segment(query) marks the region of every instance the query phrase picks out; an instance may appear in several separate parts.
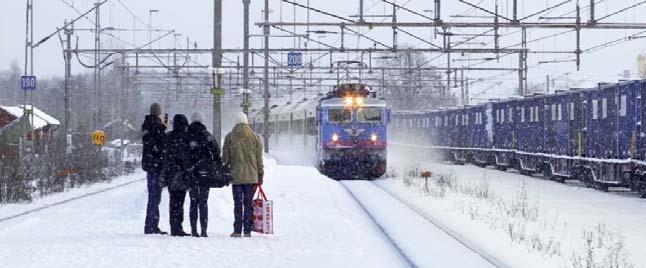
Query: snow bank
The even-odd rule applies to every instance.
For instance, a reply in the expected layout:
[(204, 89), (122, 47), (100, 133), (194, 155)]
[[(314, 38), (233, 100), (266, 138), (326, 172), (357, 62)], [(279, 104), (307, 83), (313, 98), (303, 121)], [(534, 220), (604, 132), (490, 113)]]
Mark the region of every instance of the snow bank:
[[(438, 219), (471, 241), (514, 267), (586, 267), (588, 252), (598, 267), (607, 267), (608, 262), (602, 258), (613, 258), (624, 264), (617, 267), (629, 267), (631, 263), (638, 267), (646, 267), (646, 255), (642, 254), (646, 239), (646, 233), (642, 231), (646, 223), (646, 202), (633, 196), (625, 196), (620, 193), (605, 193), (585, 188), (562, 184), (512, 173), (470, 166), (456, 166), (420, 161), (419, 170), (430, 170), (436, 174), (450, 174), (457, 182), (456, 191), (445, 190), (443, 194), (441, 187), (430, 191), (424, 190), (425, 182), (418, 178), (419, 187), (406, 187), (404, 180), (382, 180), (379, 184)], [(464, 191), (465, 186), (481, 192), (485, 187), (492, 198), (483, 198)], [(409, 166), (414, 160), (401, 158)], [(526, 210), (512, 212), (514, 206)], [(590, 239), (599, 243), (587, 243)], [(510, 215), (516, 213), (527, 217)]]
[(34, 199), (31, 203), (15, 204), (0, 204), (0, 220), (6, 218), (21, 214), (37, 209), (48, 207), (61, 202), (97, 192), (103, 191), (109, 188), (119, 185), (130, 183), (134, 181), (145, 179), (145, 172), (139, 169), (135, 173), (115, 178), (109, 182), (101, 183), (97, 183), (89, 185), (85, 185), (75, 188), (66, 188), (65, 192), (53, 194), (40, 199)]

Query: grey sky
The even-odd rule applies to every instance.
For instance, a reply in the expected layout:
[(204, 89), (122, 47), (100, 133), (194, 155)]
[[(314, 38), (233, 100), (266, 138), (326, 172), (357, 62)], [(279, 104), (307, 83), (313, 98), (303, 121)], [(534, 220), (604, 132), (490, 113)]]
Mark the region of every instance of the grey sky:
[[(159, 13), (153, 15), (153, 26), (163, 29), (173, 29), (183, 34), (180, 38), (183, 46), (186, 36), (203, 48), (210, 48), (212, 44), (212, 0), (120, 0), (142, 20), (148, 22), (148, 9), (160, 9)], [(623, 69), (636, 70), (636, 56), (644, 50), (645, 39), (641, 39), (589, 54), (584, 54), (582, 70), (575, 75), (593, 82), (604, 80), (616, 80)], [(3, 38), (0, 44), (0, 69), (7, 69), (13, 59), (23, 65), (24, 42), (25, 0), (0, 0), (0, 34)], [(89, 9), (94, 1), (88, 0), (35, 0), (35, 39), (39, 39), (55, 30), (65, 19), (77, 16), (76, 12), (64, 4), (65, 1), (82, 11)], [(62, 76), (63, 70), (61, 46), (57, 38), (53, 38), (35, 51), (36, 74), (42, 76)], [(242, 43), (242, 0), (224, 0), (224, 48), (240, 47)], [(133, 17), (127, 13), (118, 0), (111, 0), (102, 10), (102, 23), (104, 27), (133, 28)], [(357, 13), (358, 0), (310, 0), (312, 6), (344, 17)], [(574, 63), (540, 65), (530, 70), (530, 80), (540, 83), (545, 80), (545, 75), (559, 76), (566, 72), (575, 71)], [(600, 31), (593, 33), (583, 31), (583, 49), (630, 34), (635, 31)], [(574, 50), (574, 34), (569, 34), (532, 44), (531, 49), (555, 50)], [(454, 0), (443, 2), (443, 16), (445, 20), (455, 21), (459, 19), (447, 17), (453, 14), (483, 14)], [(293, 6), (272, 0), (272, 20), (293, 21)], [(646, 22), (642, 15), (646, 12), (646, 7), (642, 6), (613, 17), (607, 22)], [(606, 0), (598, 8), (598, 17), (638, 2), (634, 0)], [(550, 0), (531, 0), (521, 5), (521, 15), (529, 14), (562, 1)], [(391, 11), (393, 9), (379, 0), (366, 0), (367, 14), (378, 14)], [(416, 10), (432, 9), (432, 0), (399, 0), (398, 3)], [(390, 29), (374, 29), (368, 35), (388, 44), (392, 43)], [(501, 63), (493, 63), (482, 66), (516, 67), (518, 63), (517, 55), (501, 59)], [(264, 1), (252, 0), (252, 23), (259, 21), (261, 14), (260, 10)], [(89, 32), (80, 33), (79, 48), (93, 48), (93, 43)], [(560, 59), (563, 55), (546, 55), (538, 57), (531, 55), (529, 65), (534, 66), (540, 60)], [(429, 46), (400, 34), (398, 43), (421, 47)], [(574, 10), (574, 1), (552, 12), (552, 17)], [(422, 18), (400, 11), (399, 21), (424, 21)], [(272, 40), (272, 46), (291, 47), (292, 39)], [(148, 38), (146, 32), (139, 32), (135, 38), (135, 44), (142, 45)], [(426, 38), (431, 37), (431, 29), (415, 29), (410, 31)], [(549, 31), (530, 31), (528, 35), (529, 40), (549, 34)], [(492, 10), (494, 0), (470, 0)], [(128, 42), (133, 43), (133, 34), (116, 32), (115, 35)], [(501, 13), (508, 14), (509, 0), (501, 0), (500, 5)], [(497, 73), (471, 72), (470, 77), (486, 77)], [(305, 21), (306, 12), (299, 8), (296, 15), (298, 21)], [(516, 74), (502, 77), (511, 86), (517, 78)], [(83, 19), (76, 28), (92, 28), (91, 24)], [(503, 39), (503, 45), (513, 44), (518, 41), (516, 37)], [(320, 40), (329, 43), (335, 43), (337, 36), (327, 36)], [(357, 47), (356, 38), (348, 38), (347, 47)], [(312, 20), (335, 20), (311, 13)], [(89, 71), (75, 64), (74, 73)], [(172, 47), (172, 39), (166, 39), (161, 46)], [(443, 56), (432, 63), (444, 65), (446, 60)], [(257, 37), (251, 47), (261, 47)], [(136, 27), (142, 29), (147, 27), (137, 21)], [(116, 41), (113, 46), (130, 47)], [(369, 46), (371, 42), (363, 40), (361, 46)], [(586, 22), (588, 13), (585, 9), (582, 13)], [(205, 57), (199, 61), (208, 64), (209, 60)], [(252, 25), (252, 32), (258, 33), (258, 28)], [(491, 85), (482, 85), (483, 90)], [(307, 0), (297, 0), (304, 4)], [(471, 55), (475, 59), (481, 56)], [(589, 1), (582, 1), (583, 6)]]

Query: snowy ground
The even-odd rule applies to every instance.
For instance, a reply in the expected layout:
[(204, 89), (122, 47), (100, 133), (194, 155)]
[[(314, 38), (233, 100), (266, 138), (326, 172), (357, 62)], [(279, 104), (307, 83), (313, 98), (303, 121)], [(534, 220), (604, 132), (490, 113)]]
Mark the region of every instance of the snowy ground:
[[(623, 193), (606, 193), (586, 188), (563, 184), (523, 175), (467, 165), (459, 166), (436, 163), (418, 155), (391, 149), (391, 165), (404, 169), (397, 173), (401, 176), (409, 166), (415, 166), (421, 170), (429, 170), (437, 174), (450, 174), (463, 188), (472, 186), (483, 188), (485, 184), (490, 190), (493, 202), (449, 192), (443, 197), (439, 198), (437, 192), (429, 194), (414, 187), (406, 186), (401, 178), (392, 178), (378, 181), (379, 185), (423, 210), (488, 252), (514, 267), (586, 267), (575, 262), (575, 256), (586, 258), (589, 247), (585, 246), (584, 232), (588, 232), (589, 237), (596, 237), (598, 241), (593, 243), (595, 262), (602, 264), (596, 267), (610, 267), (602, 258), (609, 257), (604, 252), (622, 247), (625, 255), (615, 259), (625, 258), (625, 264), (632, 264), (636, 267), (646, 267), (646, 256), (643, 252), (646, 244), (646, 201)], [(527, 191), (526, 199), (522, 200), (536, 217), (536, 220), (519, 220), (508, 215), (495, 215), (501, 210), (495, 206), (507, 206), (518, 201), (518, 196), (523, 188)], [(509, 231), (499, 227), (496, 217), (504, 224), (523, 226), (524, 240), (518, 239), (512, 241)], [(537, 243), (544, 247), (548, 243), (556, 246), (550, 250), (532, 248)], [(628, 265), (617, 267), (631, 267)]]
[[(319, 174), (311, 164), (314, 159), (312, 151), (295, 143), (270, 152), (280, 165), (273, 160), (267, 160), (266, 191), (275, 204), (275, 235), (257, 235), (251, 239), (234, 239), (227, 237), (232, 229), (232, 204), (230, 188), (212, 190), (209, 202), (210, 215), (209, 238), (176, 238), (165, 236), (147, 236), (142, 234), (146, 197), (145, 174), (140, 171), (132, 175), (118, 178), (112, 182), (73, 190), (38, 200), (31, 204), (0, 205), (0, 267), (322, 267), (405, 267), (406, 263), (383, 233), (384, 230), (416, 265), (423, 267), (489, 267), (477, 255), (415, 215), (421, 213), (433, 219), (466, 240), (469, 244), (511, 267), (586, 267), (575, 258), (585, 258), (587, 253), (583, 234), (588, 231), (595, 243), (603, 244), (592, 253), (599, 267), (611, 267), (598, 254), (620, 246), (628, 262), (636, 267), (646, 267), (646, 255), (642, 254), (646, 239), (646, 202), (633, 196), (602, 192), (489, 169), (433, 163), (428, 159), (412, 153), (399, 154), (391, 149), (391, 165), (404, 168), (397, 177), (382, 179), (373, 184), (366, 182), (347, 182), (348, 189), (361, 201), (363, 208), (353, 199), (343, 185)], [(419, 183), (414, 188), (403, 179), (407, 164), (439, 174), (451, 174), (456, 182), (453, 191), (422, 191)], [(168, 230), (167, 193), (163, 193), (161, 229)], [(58, 203), (75, 197), (79, 199), (8, 220), (1, 220), (14, 215)], [(379, 187), (407, 204), (398, 204), (379, 191)], [(508, 214), (521, 201), (522, 217)], [(482, 187), (487, 189), (486, 199), (478, 195)], [(527, 191), (526, 198), (518, 198), (523, 188)], [(107, 191), (93, 195), (83, 196), (101, 190)], [(382, 227), (377, 227), (370, 217), (374, 218)], [(415, 207), (414, 214), (406, 205)], [(188, 216), (184, 225), (188, 231)]]
[(39, 199), (34, 199), (32, 203), (16, 204), (0, 204), (0, 221), (7, 218), (17, 216), (24, 213), (29, 213), (30, 211), (42, 209), (73, 199), (78, 198), (98, 192), (105, 191), (112, 187), (116, 187), (120, 185), (133, 183), (136, 181), (145, 180), (145, 173), (139, 169), (137, 172), (130, 175), (123, 176), (116, 178), (108, 183), (99, 183), (91, 185), (82, 186), (78, 188), (68, 189), (65, 192), (52, 195)]
[[(312, 167), (279, 167), (269, 163), (265, 187), (269, 197), (275, 201), (275, 235), (260, 236), (249, 239), (232, 239), (227, 236), (232, 230), (232, 202), (230, 188), (212, 191), (209, 201), (210, 222), (208, 238), (175, 238), (167, 236), (146, 236), (142, 234), (146, 199), (145, 181), (141, 181), (119, 188), (6, 221), (0, 223), (0, 258), (4, 267), (259, 267), (402, 267), (404, 262), (391, 248), (382, 235), (338, 183), (323, 177)], [(168, 230), (167, 194), (163, 193), (161, 229)], [(33, 205), (17, 205), (11, 207), (11, 213), (3, 205), (0, 209), (4, 215), (15, 213), (22, 206), (24, 210)], [(56, 196), (39, 202), (43, 204), (60, 197)], [(188, 216), (184, 225), (188, 231)], [(143, 174), (139, 173), (134, 177), (143, 178)]]

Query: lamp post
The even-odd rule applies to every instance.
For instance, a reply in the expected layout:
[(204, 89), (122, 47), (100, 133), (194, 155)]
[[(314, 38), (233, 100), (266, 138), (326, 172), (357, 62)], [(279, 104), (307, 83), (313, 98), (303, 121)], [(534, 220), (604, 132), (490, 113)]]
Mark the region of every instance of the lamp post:
[(161, 10), (155, 9), (150, 9), (149, 11), (149, 15), (148, 28), (149, 32), (148, 35), (149, 49), (152, 49), (152, 43), (151, 45), (152, 39), (152, 15), (153, 13), (157, 13)]

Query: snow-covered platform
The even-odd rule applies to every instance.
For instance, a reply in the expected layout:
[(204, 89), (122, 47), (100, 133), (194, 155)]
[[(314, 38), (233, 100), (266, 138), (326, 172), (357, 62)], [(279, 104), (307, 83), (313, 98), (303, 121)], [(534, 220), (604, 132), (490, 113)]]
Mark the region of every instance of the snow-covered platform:
[[(36, 208), (117, 185), (122, 186), (0, 222), (0, 257), (3, 267), (298, 267), (406, 267), (409, 263), (393, 246), (388, 238), (341, 183), (325, 178), (314, 167), (279, 166), (269, 159), (265, 189), (268, 195), (275, 203), (275, 235), (254, 234), (253, 238), (229, 239), (233, 221), (231, 188), (212, 189), (209, 201), (210, 225), (208, 238), (174, 237), (142, 234), (146, 199), (146, 186), (143, 171), (107, 185), (98, 185), (39, 200), (33, 205), (11, 205), (0, 207), (0, 218)], [(441, 264), (443, 258), (469, 258), (474, 255), (469, 249), (462, 248), (437, 230), (429, 232), (428, 225), (408, 215), (403, 217), (400, 208), (387, 205), (379, 211), (379, 220), (400, 225), (399, 230), (409, 229), (408, 234), (392, 233), (401, 240), (411, 233), (430, 238), (437, 235), (437, 239), (405, 250), (423, 252), (428, 255), (414, 265), (425, 266), (424, 261)], [(161, 229), (168, 230), (168, 213), (167, 192), (163, 193)], [(476, 261), (471, 267), (489, 267), (486, 263)], [(188, 231), (188, 196), (184, 226)], [(358, 191), (371, 196), (365, 189), (354, 188)], [(416, 227), (426, 226), (413, 233)], [(399, 210), (391, 214), (385, 210)], [(380, 200), (374, 200), (373, 205), (378, 205)], [(438, 251), (444, 254), (433, 257)]]

